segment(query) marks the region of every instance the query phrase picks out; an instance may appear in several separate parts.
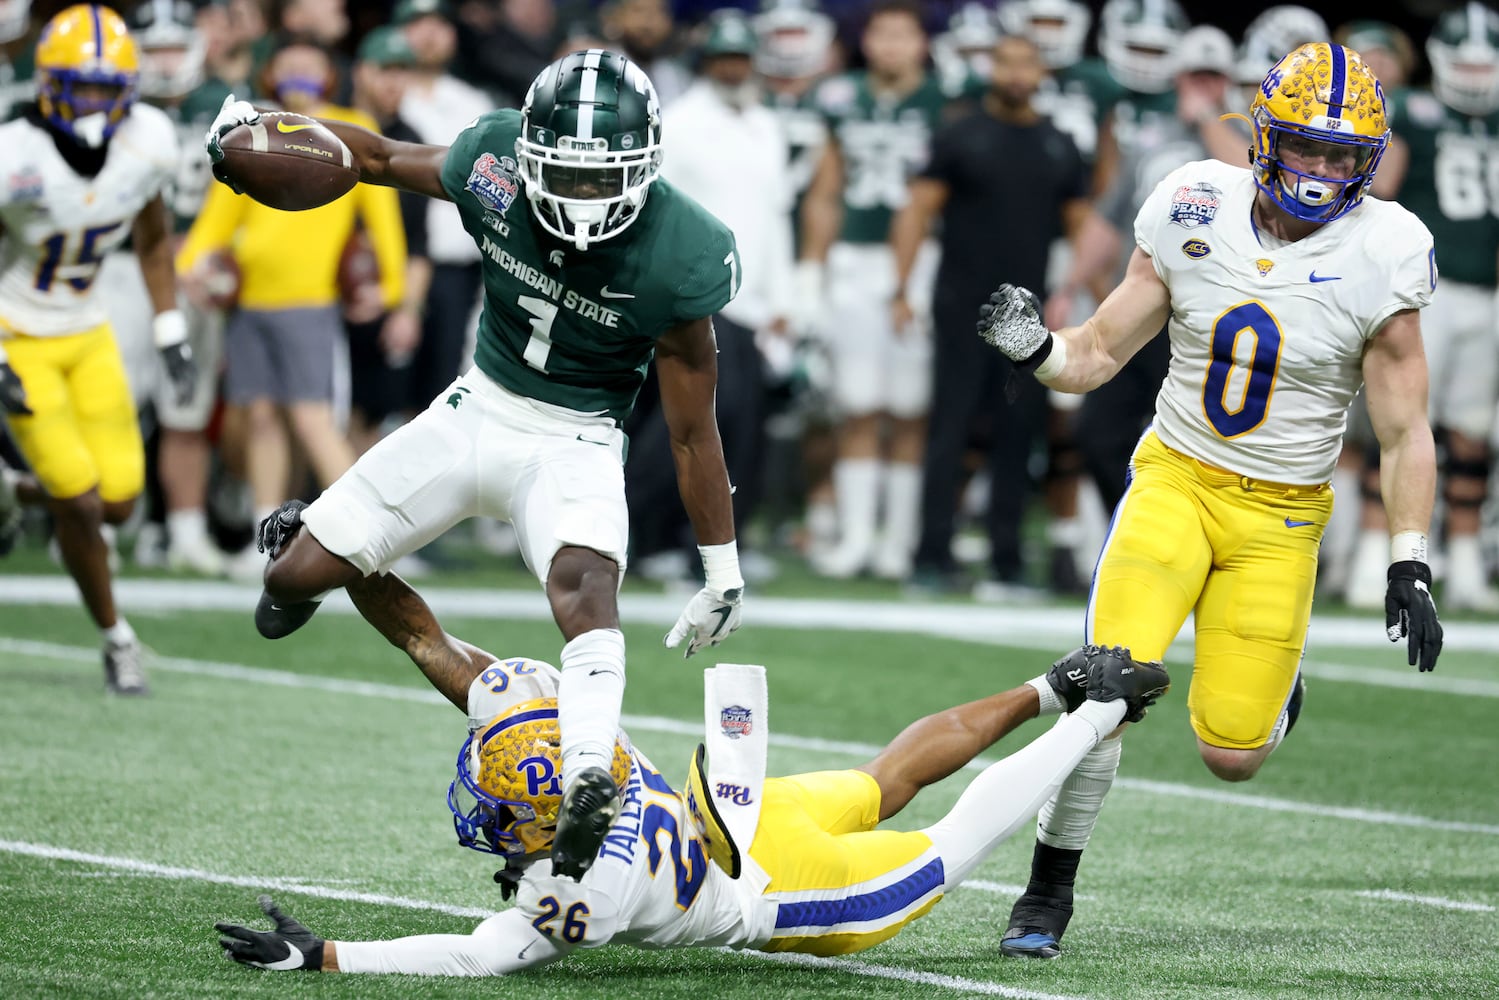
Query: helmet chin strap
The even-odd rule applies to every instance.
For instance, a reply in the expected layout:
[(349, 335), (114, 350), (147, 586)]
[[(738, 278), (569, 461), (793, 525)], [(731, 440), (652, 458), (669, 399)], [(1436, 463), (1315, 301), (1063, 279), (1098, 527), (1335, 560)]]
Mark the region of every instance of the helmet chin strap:
[(80, 144), (90, 148), (97, 149), (105, 144), (109, 117), (107, 112), (98, 112), (75, 119), (72, 124), (72, 134)]
[(597, 226), (602, 227), (607, 214), (607, 205), (583, 205), (569, 204), (562, 207), (562, 215), (573, 227), (572, 241), (579, 251), (586, 250), (590, 242), (590, 232), (592, 227)]

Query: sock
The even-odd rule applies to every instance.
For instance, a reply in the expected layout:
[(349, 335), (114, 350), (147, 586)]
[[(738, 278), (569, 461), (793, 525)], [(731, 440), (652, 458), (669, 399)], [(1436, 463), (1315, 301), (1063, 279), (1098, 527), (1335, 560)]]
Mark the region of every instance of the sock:
[(573, 638), (561, 651), (561, 676), (558, 695), (564, 789), (570, 784), (570, 779), (583, 768), (597, 766), (608, 770), (617, 738), (625, 683), (625, 640), (619, 629), (595, 629)]
[(0, 463), (0, 502), (0, 506), (15, 506), (18, 502), (16, 491), (21, 478), (21, 473)]
[(118, 617), (116, 622), (113, 626), (99, 630), (106, 643), (116, 645), (123, 645), (136, 641), (136, 635), (127, 620), (122, 617)]
[(1037, 717), (1043, 717), (1066, 713), (1066, 703), (1048, 681), (1045, 674), (1025, 682), (1037, 690), (1040, 701), (1040, 706)]
[(1465, 594), (1482, 593), (1487, 587), (1487, 575), (1478, 535), (1458, 535), (1448, 537), (1446, 552), (1446, 588), (1450, 591), (1459, 591)]
[(812, 549), (830, 547), (836, 540), (838, 528), (838, 516), (835, 504), (827, 502), (815, 502), (808, 505), (806, 516), (806, 525)]
[(952, 887), (962, 881), (991, 851), (1028, 821), (1056, 792), (1068, 775), (1099, 741), (1100, 728), (1107, 732), (1122, 720), (1126, 709), (1122, 701), (1106, 703), (1089, 702), (1093, 710), (1064, 717), (1053, 728), (1018, 751), (983, 770), (967, 787), (946, 817), (925, 831), (942, 857), (945, 884)]
[(1046, 536), (1049, 543), (1054, 547), (1076, 549), (1083, 539), (1083, 525), (1076, 517), (1071, 518), (1054, 518), (1049, 521), (1046, 527)]
[(884, 465), (883, 489), (885, 534), (884, 547), (893, 559), (896, 555), (907, 562), (914, 555), (920, 523), (922, 480), (922, 467), (911, 463), (894, 462)]
[(205, 510), (199, 508), (168, 511), (166, 520), (169, 544), (180, 546), (207, 542), (207, 522)]
[[(1105, 798), (1117, 772), (1122, 748), (1121, 739), (1102, 740), (1087, 754), (1062, 784), (1055, 797), (1041, 809), (1038, 822), (1038, 841), (1056, 847), (1081, 850), (1086, 847)], [(1086, 702), (1078, 711), (1079, 716), (1091, 705), (1100, 703)]]
[(881, 463), (873, 459), (844, 459), (835, 464), (833, 473), (840, 533), (839, 548), (850, 551), (867, 552), (871, 548), (877, 519)]

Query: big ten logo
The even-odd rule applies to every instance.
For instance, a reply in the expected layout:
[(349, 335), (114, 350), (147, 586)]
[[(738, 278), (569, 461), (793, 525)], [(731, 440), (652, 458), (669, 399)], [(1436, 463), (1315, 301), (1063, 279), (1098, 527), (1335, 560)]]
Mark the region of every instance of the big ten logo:
[(743, 806), (753, 803), (751, 789), (747, 786), (719, 781), (716, 785), (715, 795), (721, 799), (726, 799), (734, 804)]
[(560, 773), (552, 759), (546, 756), (533, 756), (522, 759), (517, 766), (517, 770), (525, 778), (528, 797), (535, 798), (546, 796), (559, 796), (562, 792)]

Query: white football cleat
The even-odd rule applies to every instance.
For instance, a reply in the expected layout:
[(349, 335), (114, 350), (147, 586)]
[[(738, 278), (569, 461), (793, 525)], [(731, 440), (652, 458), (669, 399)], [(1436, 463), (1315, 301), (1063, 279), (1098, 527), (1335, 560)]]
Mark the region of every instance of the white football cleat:
[(173, 571), (187, 571), (207, 576), (221, 576), (226, 573), (227, 556), (206, 537), (196, 539), (172, 540), (168, 545), (166, 555), (166, 563)]

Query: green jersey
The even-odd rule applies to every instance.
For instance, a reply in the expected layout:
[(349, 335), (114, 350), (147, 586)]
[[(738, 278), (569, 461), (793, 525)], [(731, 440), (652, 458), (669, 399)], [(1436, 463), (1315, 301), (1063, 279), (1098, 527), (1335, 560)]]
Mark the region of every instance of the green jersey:
[(827, 133), (822, 116), (801, 98), (791, 95), (768, 92), (764, 103), (778, 118), (787, 141), (789, 173), (794, 189), (794, 196), (792, 212), (793, 240), (799, 245), (801, 232), (800, 217), (802, 201), (813, 177), (825, 146)]
[(1096, 156), (1100, 127), (1109, 110), (1126, 91), (1109, 73), (1101, 59), (1089, 58), (1055, 70), (1045, 78), (1034, 99), (1036, 110), (1050, 119), (1056, 127), (1072, 139), (1090, 168)]
[(1483, 117), (1466, 115), (1448, 108), (1427, 90), (1405, 90), (1391, 98), (1390, 128), (1405, 142), (1409, 152), (1408, 167), (1396, 199), (1421, 219), (1433, 236), (1444, 279), (1488, 287), (1496, 286), (1496, 257), (1499, 253), (1499, 113)]
[(232, 88), (216, 78), (209, 78), (188, 94), (179, 104), (161, 108), (175, 123), (178, 133), (180, 161), (171, 182), (163, 191), (163, 196), (174, 217), (174, 231), (180, 234), (187, 231), (198, 214), (212, 179), (211, 164), (203, 151), (203, 138)]
[(837, 141), (844, 168), (843, 222), (839, 240), (850, 243), (880, 243), (885, 242), (894, 213), (906, 203), (908, 180), (926, 164), (931, 136), (942, 119), (951, 96), (929, 74), (913, 92), (895, 99), (874, 93), (865, 72), (853, 72), (822, 80), (809, 94), (809, 102), (821, 113), (831, 136)]
[(20, 109), (35, 98), (34, 61), (34, 51), (29, 49), (9, 59), (0, 54), (0, 121), (7, 121), (16, 116)]
[(622, 422), (632, 408), (658, 339), (673, 326), (717, 313), (737, 293), (741, 269), (731, 231), (703, 208), (660, 178), (655, 181), (632, 226), (581, 253), (547, 234), (532, 217), (513, 152), (521, 130), (521, 113), (506, 108), (486, 114), (458, 135), (448, 152), (441, 174), (442, 186), (457, 206), (463, 225), (481, 249), (484, 295), (475, 353), (475, 365), (496, 382), (517, 395), (585, 413), (605, 413)]

